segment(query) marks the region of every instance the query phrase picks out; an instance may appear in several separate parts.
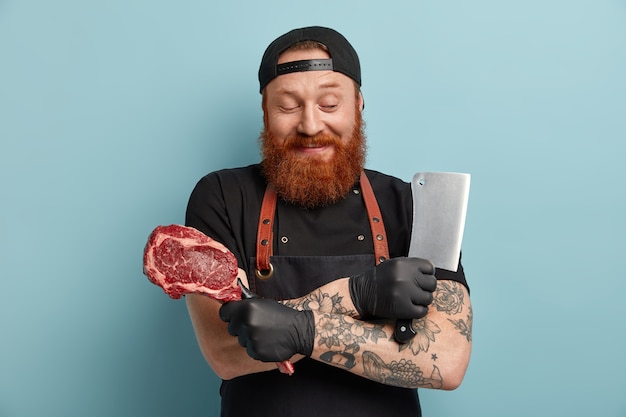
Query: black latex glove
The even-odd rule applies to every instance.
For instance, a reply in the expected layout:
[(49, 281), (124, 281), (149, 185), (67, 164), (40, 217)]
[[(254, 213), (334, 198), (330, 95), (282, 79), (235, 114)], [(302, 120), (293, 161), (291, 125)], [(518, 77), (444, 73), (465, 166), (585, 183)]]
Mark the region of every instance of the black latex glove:
[(309, 310), (301, 311), (295, 310), (270, 299), (255, 298), (227, 303), (220, 307), (219, 313), (221, 320), (228, 322), (228, 332), (234, 336), (238, 336), (239, 345), (246, 347), (248, 355), (254, 359), (266, 362), (279, 362), (287, 360), (297, 353), (310, 356), (312, 352), (315, 334), (313, 313)]
[(428, 313), (428, 306), (433, 300), (433, 292), (436, 288), (435, 267), (430, 261), (418, 258), (392, 258), (363, 273), (349, 278), (349, 287), (352, 300), (358, 312), (362, 318), (375, 317), (380, 318), (420, 319)]

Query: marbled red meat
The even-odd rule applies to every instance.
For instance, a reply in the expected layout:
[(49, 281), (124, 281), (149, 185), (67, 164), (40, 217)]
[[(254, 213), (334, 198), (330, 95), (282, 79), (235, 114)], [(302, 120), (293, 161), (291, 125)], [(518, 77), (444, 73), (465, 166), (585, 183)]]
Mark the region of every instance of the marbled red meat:
[(225, 246), (193, 228), (179, 225), (157, 226), (150, 236), (144, 250), (144, 273), (153, 283), (159, 286), (173, 299), (179, 299), (183, 294), (194, 293), (204, 294), (223, 302), (241, 300), (241, 289), (237, 282), (238, 267), (236, 258)]

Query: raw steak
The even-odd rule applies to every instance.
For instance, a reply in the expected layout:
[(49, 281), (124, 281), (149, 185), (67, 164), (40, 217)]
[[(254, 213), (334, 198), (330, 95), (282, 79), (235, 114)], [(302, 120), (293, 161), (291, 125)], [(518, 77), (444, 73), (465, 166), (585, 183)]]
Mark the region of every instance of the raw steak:
[(225, 302), (241, 300), (241, 289), (237, 282), (238, 265), (235, 257), (225, 246), (193, 228), (177, 225), (157, 226), (149, 238), (144, 251), (144, 274), (155, 284), (161, 287), (167, 295), (174, 299), (179, 299), (183, 294), (192, 293), (198, 293), (207, 295), (214, 299)]
[[(157, 226), (150, 235), (144, 250), (143, 265), (144, 274), (148, 277), (151, 282), (161, 287), (167, 295), (174, 299), (179, 299), (182, 295), (192, 293), (202, 294), (222, 302), (242, 300), (242, 290), (238, 283), (238, 264), (236, 258), (225, 246), (193, 228), (179, 225), (168, 226)], [(289, 361), (277, 363), (279, 371), (291, 375), (294, 371), (293, 364)]]

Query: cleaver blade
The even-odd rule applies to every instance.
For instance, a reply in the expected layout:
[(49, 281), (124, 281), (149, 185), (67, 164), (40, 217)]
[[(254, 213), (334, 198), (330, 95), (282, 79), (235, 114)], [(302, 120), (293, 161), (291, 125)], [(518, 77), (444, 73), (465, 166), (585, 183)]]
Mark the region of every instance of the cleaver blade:
[[(437, 269), (444, 269), (457, 272), (466, 217), (470, 185), (470, 174), (449, 172), (421, 172), (415, 174), (411, 181), (411, 185), (413, 201), (413, 221), (408, 256), (426, 259), (431, 261)], [(399, 343), (407, 343), (415, 334), (410, 319), (402, 319), (397, 321), (394, 336)]]

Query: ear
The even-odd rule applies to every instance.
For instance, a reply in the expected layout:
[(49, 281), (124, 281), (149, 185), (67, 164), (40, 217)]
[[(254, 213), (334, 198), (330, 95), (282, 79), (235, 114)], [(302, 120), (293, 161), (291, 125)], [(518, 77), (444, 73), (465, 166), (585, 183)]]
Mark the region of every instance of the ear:
[(363, 112), (364, 106), (364, 99), (362, 94), (359, 90), (358, 99), (358, 107), (360, 112)]

